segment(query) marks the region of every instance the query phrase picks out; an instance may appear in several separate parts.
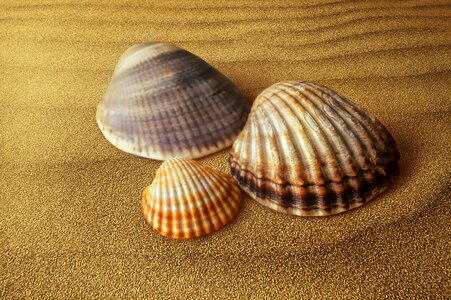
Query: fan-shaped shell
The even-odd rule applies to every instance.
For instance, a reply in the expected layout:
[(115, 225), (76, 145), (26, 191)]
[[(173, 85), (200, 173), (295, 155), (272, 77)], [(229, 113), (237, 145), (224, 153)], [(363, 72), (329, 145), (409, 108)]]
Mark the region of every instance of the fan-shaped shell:
[(233, 144), (229, 160), (232, 174), (243, 189), (252, 197), (262, 204), (283, 213), (306, 216), (323, 216), (339, 213), (362, 205), (376, 195), (383, 191), (398, 173), (398, 164), (399, 156), (394, 139), (381, 123), (361, 108), (344, 97), (325, 87), (308, 82), (284, 81), (273, 85), (261, 93), (254, 102), (245, 127)]
[(151, 42), (133, 46), (123, 54), (115, 69), (112, 80), (104, 97), (97, 109), (97, 122), (105, 138), (119, 149), (139, 156), (162, 160), (175, 157), (187, 159), (200, 157), (213, 153), (230, 146), (244, 125), (249, 111), (249, 106), (237, 89), (223, 74), (195, 55), (171, 44), (160, 42)]
[(158, 171), (151, 185), (144, 190), (142, 202), (143, 212), (146, 219), (153, 228), (162, 235), (178, 239), (197, 237), (205, 235), (220, 229), (234, 219), (240, 208), (241, 199), (240, 190), (231, 176), (208, 167), (192, 160), (188, 161), (177, 159), (172, 159), (164, 162)]

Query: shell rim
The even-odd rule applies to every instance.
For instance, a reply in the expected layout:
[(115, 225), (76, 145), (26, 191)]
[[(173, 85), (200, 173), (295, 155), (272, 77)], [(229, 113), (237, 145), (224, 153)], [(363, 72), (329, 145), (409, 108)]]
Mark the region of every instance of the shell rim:
[(134, 148), (134, 144), (119, 138), (117, 135), (111, 134), (105, 128), (99, 119), (98, 115), (99, 111), (97, 108), (96, 121), (98, 126), (102, 134), (106, 140), (118, 149), (126, 153), (134, 155), (139, 157), (163, 161), (173, 158), (185, 159), (186, 160), (192, 159), (201, 158), (220, 151), (224, 150), (232, 145), (236, 138), (239, 133), (235, 134), (233, 138), (223, 139), (222, 141), (218, 141), (216, 146), (202, 149), (204, 150), (199, 150), (195, 148), (187, 149), (184, 151), (180, 151), (179, 155), (175, 154), (169, 154), (163, 151), (151, 151), (152, 154), (150, 156), (145, 150), (139, 151), (130, 151)]

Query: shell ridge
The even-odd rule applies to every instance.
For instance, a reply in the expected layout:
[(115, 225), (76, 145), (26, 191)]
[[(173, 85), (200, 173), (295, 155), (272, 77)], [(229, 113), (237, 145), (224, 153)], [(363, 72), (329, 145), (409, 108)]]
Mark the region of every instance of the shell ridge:
[[(317, 112), (314, 106), (312, 108), (303, 101), (296, 101), (296, 96), (288, 89), (280, 92), (278, 95), (291, 111), (293, 115), (297, 118), (300, 125), (309, 130), (305, 130), (309, 136), (309, 140), (316, 150), (315, 151), (317, 161), (319, 164), (322, 174), (323, 180), (328, 180), (332, 178), (340, 177), (342, 176), (336, 155), (331, 146), (331, 142), (328, 135), (325, 132), (321, 123), (317, 118)], [(316, 129), (309, 128), (308, 120), (303, 121), (299, 114), (300, 114), (296, 108), (300, 107), (304, 108), (303, 109), (304, 116), (309, 116), (318, 124)], [(332, 170), (323, 168), (323, 165), (330, 166)], [(333, 175), (328, 173), (333, 172)], [(302, 93), (300, 96), (304, 96)]]
[(257, 127), (255, 123), (256, 122), (250, 122), (249, 125), (248, 129), (249, 133), (249, 137), (251, 138), (248, 149), (248, 156), (247, 154), (248, 159), (247, 163), (250, 167), (251, 165), (254, 172), (259, 172), (257, 171), (259, 170), (255, 169), (256, 165), (256, 158), (254, 154), (255, 153), (256, 145), (254, 139), (256, 136), (256, 132), (255, 134), (256, 128)]
[[(231, 150), (230, 153), (232, 156), (234, 153), (235, 152), (240, 152), (242, 144), (243, 134), (244, 136), (243, 131), (241, 131), (238, 136), (235, 142), (233, 143), (234, 145)], [(247, 122), (245, 126), (246, 128), (247, 124)]]
[[(184, 184), (183, 192), (185, 196), (188, 203), (188, 211), (192, 216), (196, 216), (191, 223), (194, 226), (190, 228), (190, 232), (196, 236), (200, 236), (204, 233), (208, 233), (208, 226), (207, 229), (203, 223), (207, 218), (210, 223), (208, 216), (209, 215), (202, 212), (202, 206), (205, 205), (202, 195), (202, 191), (200, 191), (198, 186), (195, 186), (199, 183), (193, 178), (197, 178), (197, 173), (200, 172), (198, 165), (192, 162), (180, 161), (179, 169), (180, 174), (184, 176), (180, 176), (181, 180)], [(199, 232), (196, 232), (194, 228), (197, 224)]]
[[(173, 167), (171, 162), (167, 164), (163, 164), (163, 170), (164, 172), (162, 177), (160, 177), (160, 187), (158, 190), (160, 194), (157, 197), (160, 209), (161, 214), (160, 221), (160, 230), (167, 235), (173, 236), (174, 234), (172, 226), (173, 225), (172, 218), (164, 217), (168, 215), (172, 215), (172, 209), (174, 206), (173, 199), (177, 197), (175, 186), (174, 188), (173, 184), (170, 179)], [(169, 191), (169, 196), (164, 192), (166, 187)], [(164, 200), (168, 199), (167, 205)], [(161, 197), (162, 194), (165, 197)]]
[[(348, 206), (350, 199), (342, 194), (346, 189), (347, 182), (346, 178), (353, 177), (358, 175), (357, 171), (355, 167), (357, 162), (354, 159), (352, 147), (349, 145), (347, 140), (343, 138), (341, 132), (335, 123), (326, 117), (325, 118), (330, 124), (331, 128), (327, 128), (322, 122), (318, 121), (318, 123), (329, 146), (329, 149), (335, 158), (337, 170), (340, 174), (340, 179), (337, 181), (332, 181), (337, 184), (333, 190), (333, 192), (337, 197), (337, 201), (344, 207)], [(302, 90), (299, 86), (296, 90), (311, 104), (314, 111), (311, 115), (320, 114), (324, 113), (320, 104), (327, 105), (321, 98), (312, 96)], [(300, 100), (302, 106), (306, 106), (301, 101)], [(327, 179), (326, 184), (331, 181)]]
[(378, 151), (382, 154), (387, 154), (387, 147), (386, 142), (378, 133), (378, 121), (372, 119), (368, 114), (364, 113), (362, 109), (357, 105), (356, 105), (344, 96), (329, 89), (320, 86), (319, 90), (327, 94), (337, 101), (337, 105), (340, 106), (358, 121), (362, 127), (366, 131), (368, 135), (374, 143)]
[[(314, 87), (316, 85), (308, 82), (308, 91), (315, 95), (315, 98), (321, 98), (317, 91), (321, 92), (328, 96), (337, 106), (336, 111), (347, 125), (351, 129), (355, 128), (354, 134), (357, 135), (355, 139), (362, 144), (365, 157), (371, 158), (355, 165), (366, 170), (360, 180), (361, 185), (355, 180), (348, 182), (347, 190), (351, 195), (351, 199), (364, 199), (373, 189), (374, 184), (379, 181), (385, 181), (384, 174), (379, 174), (380, 165), (386, 166), (385, 161), (393, 161), (387, 155), (391, 155), (392, 151), (386, 151), (387, 148), (390, 148), (390, 145), (385, 143), (379, 136), (377, 129), (373, 123), (372, 119), (375, 119), (368, 113), (364, 113), (360, 117), (358, 112), (365, 112), (359, 106), (353, 103), (345, 97), (323, 86)], [(351, 125), (349, 122), (349, 116), (355, 117)], [(366, 122), (372, 125), (371, 130), (366, 126)], [(372, 161), (371, 157), (375, 157), (377, 160)], [(393, 146), (392, 148), (396, 153), (397, 151)], [(383, 147), (380, 146), (382, 142)]]
[[(207, 193), (207, 198), (209, 198), (212, 205), (213, 205), (215, 214), (218, 220), (218, 225), (219, 227), (227, 223), (229, 218), (227, 213), (222, 213), (224, 212), (221, 204), (225, 204), (222, 198), (227, 198), (227, 194), (224, 189), (221, 189), (222, 185), (220, 184), (221, 180), (218, 180), (214, 175), (214, 171), (210, 173), (213, 176), (205, 178), (206, 184), (208, 183), (210, 188), (214, 192)], [(230, 209), (229, 207), (226, 208)], [(215, 228), (216, 230), (216, 225)]]
[[(355, 134), (352, 127), (336, 109), (328, 103), (330, 108), (333, 112), (339, 118), (331, 118), (331, 122), (335, 128), (336, 131), (342, 140), (344, 144), (348, 145), (349, 153), (354, 161), (354, 165), (362, 169), (368, 169), (368, 166), (366, 164), (366, 154), (368, 154), (365, 146), (359, 138), (359, 135)], [(305, 89), (304, 95), (311, 101), (313, 102), (320, 97), (316, 93), (312, 93), (310, 89)]]
[[(293, 147), (295, 154), (295, 161), (286, 162), (287, 167), (294, 164), (296, 165), (300, 164), (302, 168), (307, 169), (308, 175), (306, 179), (309, 182), (317, 183), (323, 179), (320, 168), (318, 168), (318, 161), (315, 146), (305, 141), (309, 141), (309, 133), (307, 132), (303, 123), (298, 117), (289, 107), (282, 98), (279, 93), (272, 95), (277, 97), (277, 103), (273, 102), (272, 97), (266, 99), (272, 106), (273, 110), (284, 124), (288, 138), (283, 144), (291, 145), (290, 140), (294, 143)], [(296, 122), (296, 125), (291, 122), (284, 121), (287, 115), (291, 116), (292, 120)], [(279, 134), (275, 140), (279, 139), (284, 134)], [(295, 138), (294, 133), (300, 136), (300, 138)], [(272, 113), (267, 111), (267, 115)], [(284, 148), (282, 153), (286, 153)], [(292, 183), (291, 178), (289, 183)], [(282, 114), (282, 109), (284, 110)], [(294, 129), (293, 126), (296, 126)]]
[[(195, 196), (196, 194), (197, 198), (193, 207), (197, 216), (196, 220), (199, 225), (199, 229), (201, 230), (201, 234), (207, 234), (212, 232), (214, 227), (214, 223), (212, 217), (208, 208), (209, 204), (207, 200), (210, 193), (208, 191), (210, 187), (202, 184), (203, 180), (209, 176), (208, 168), (195, 161), (183, 161), (186, 165), (186, 170), (189, 178), (190, 186), (190, 191), (196, 191)], [(205, 220), (207, 222), (205, 225)]]
[[(359, 151), (359, 147), (356, 148), (351, 145), (347, 139), (343, 137), (343, 133), (340, 129), (344, 125), (338, 125), (341, 123), (333, 118), (329, 118), (325, 117), (329, 120), (334, 132), (336, 133), (336, 138), (332, 133), (331, 135), (334, 140), (331, 144), (333, 145), (340, 144), (341, 148), (336, 148), (336, 156), (339, 157), (343, 154), (342, 150), (346, 150), (347, 157), (351, 161), (350, 165), (361, 167), (359, 163), (362, 163), (355, 158), (359, 156), (359, 152), (364, 150)], [(319, 103), (316, 102), (321, 99), (315, 95), (311, 95), (311, 94), (303, 92), (304, 97), (310, 101), (314, 105), (320, 110)], [(354, 174), (357, 170), (350, 170), (342, 168), (343, 164), (341, 164), (340, 168), (342, 171), (345, 170), (346, 172), (345, 176), (349, 176), (350, 174)], [(339, 159), (346, 165), (346, 161), (343, 157)], [(327, 106), (330, 110), (334, 109), (330, 106)]]
[[(283, 123), (281, 127), (277, 127), (270, 115), (268, 104), (271, 105), (273, 110), (275, 109), (273, 104), (267, 101), (266, 96), (262, 96), (263, 101), (261, 103), (255, 110), (255, 114), (250, 114), (253, 118), (257, 128), (260, 128), (265, 141), (266, 151), (263, 155), (265, 167), (273, 172), (265, 172), (261, 178), (259, 178), (251, 171), (243, 170), (243, 178), (247, 178), (247, 174), (252, 174), (253, 177), (248, 181), (247, 188), (253, 193), (257, 194), (262, 197), (267, 197), (269, 194), (274, 195), (276, 203), (282, 203), (284, 196), (287, 192), (284, 185), (281, 185), (291, 179), (284, 176), (287, 165), (283, 155), (283, 146), (279, 138), (281, 134), (277, 129), (287, 125)], [(260, 188), (261, 182), (265, 182), (266, 178), (272, 178), (264, 188)], [(302, 164), (301, 158), (298, 158), (298, 163)], [(258, 169), (258, 165), (254, 165), (254, 169)], [(291, 151), (296, 151), (293, 146)], [(278, 185), (272, 182), (282, 183)], [(251, 142), (256, 144), (256, 140)], [(289, 146), (289, 142), (284, 144)], [(284, 129), (288, 132), (288, 128)], [(277, 160), (273, 159), (277, 156)]]
[[(286, 163), (283, 156), (279, 154), (282, 153), (283, 148), (279, 141), (276, 137), (278, 133), (277, 127), (274, 123), (273, 119), (269, 117), (267, 112), (262, 105), (256, 109), (256, 114), (261, 116), (264, 127), (263, 126), (264, 130), (261, 132), (264, 132), (270, 145), (269, 151), (270, 155), (269, 157), (273, 167), (273, 172), (270, 176), (274, 178), (275, 182), (283, 182), (286, 180), (279, 174), (283, 174), (283, 170)], [(259, 119), (256, 115), (255, 119), (257, 120)], [(252, 153), (248, 154), (252, 156)], [(252, 139), (250, 142), (253, 143)]]
[[(260, 124), (252, 125), (253, 124), (258, 123), (258, 120), (255, 116), (255, 114), (250, 114), (245, 126), (245, 130), (241, 131), (241, 132), (238, 138), (234, 143), (229, 156), (229, 161), (231, 169), (231, 174), (233, 175), (233, 179), (239, 183), (244, 183), (246, 182), (241, 182), (242, 178), (245, 178), (245, 175), (241, 175), (246, 173), (246, 168), (253, 170), (254, 173), (258, 173), (258, 169), (257, 166), (251, 165), (247, 162), (246, 157), (250, 155), (250, 151), (247, 150), (254, 142), (248, 139), (251, 126), (260, 127)], [(268, 155), (269, 149), (271, 147), (268, 138), (263, 138), (265, 145), (265, 150), (263, 155)], [(241, 162), (238, 158), (241, 152)], [(264, 172), (262, 175), (264, 177), (268, 175)], [(242, 154), (246, 156), (243, 160)], [(265, 171), (265, 168), (262, 168), (262, 171)], [(265, 188), (260, 190), (265, 191)], [(260, 131), (259, 134), (263, 134)]]
[[(153, 215), (150, 216), (152, 223), (154, 226), (158, 226), (158, 228), (161, 228), (160, 224), (158, 223), (161, 217), (160, 214), (161, 207), (161, 203), (159, 201), (153, 202), (153, 201), (149, 203), (151, 214)], [(160, 168), (157, 172), (158, 176), (158, 180), (154, 180), (151, 185), (152, 189), (152, 197), (158, 197), (159, 193), (162, 189), (163, 183), (162, 184), (162, 180), (166, 175), (166, 171), (164, 168)]]
[[(262, 109), (274, 128), (283, 128), (283, 131), (275, 130), (276, 136), (274, 139), (274, 143), (279, 146), (276, 150), (281, 162), (281, 167), (278, 168), (278, 173), (274, 174), (272, 178), (277, 179), (276, 183), (280, 183), (270, 187), (274, 190), (270, 191), (277, 199), (279, 205), (283, 205), (285, 200), (292, 192), (290, 186), (296, 178), (295, 174), (292, 172), (296, 173), (296, 166), (306, 166), (304, 159), (308, 160), (309, 158), (304, 152), (300, 152), (296, 147), (297, 144), (291, 144), (294, 139), (292, 135), (291, 123), (286, 121), (283, 117), (284, 114), (280, 110), (280, 99), (274, 103), (271, 99), (267, 99), (264, 105), (259, 106), (261, 111)], [(302, 201), (305, 199), (296, 197), (292, 201)], [(287, 160), (283, 154), (289, 153), (290, 155)], [(309, 175), (312, 176), (311, 170), (309, 167)], [(303, 131), (303, 127), (299, 127), (299, 131)], [(313, 179), (307, 177), (307, 182)], [(288, 176), (283, 175), (288, 173)], [(317, 174), (313, 174), (314, 177)], [(290, 112), (284, 111), (286, 113)]]
[(252, 143), (251, 137), (249, 133), (249, 129), (251, 125), (251, 119), (249, 118), (243, 130), (242, 131), (242, 137), (240, 145), (242, 146), (240, 153), (242, 154), (242, 165), (244, 165), (249, 166), (248, 162), (250, 154), (249, 148)]
[[(192, 137), (192, 141), (193, 146), (197, 151), (201, 152), (202, 150), (202, 143), (201, 141), (205, 140), (204, 137), (209, 136), (211, 136), (211, 133), (209, 129), (204, 127), (202, 122), (197, 118), (198, 114), (194, 115), (190, 115), (191, 118), (193, 122), (194, 126), (192, 126), (192, 132), (196, 133), (197, 131), (197, 136), (195, 133)], [(193, 129), (196, 128), (196, 130)]]
[(175, 86), (179, 89), (184, 89), (185, 91), (189, 91), (193, 94), (189, 94), (189, 98), (194, 98), (198, 100), (196, 102), (204, 104), (208, 104), (216, 101), (212, 101), (211, 97), (216, 94), (218, 90), (222, 90), (228, 87), (226, 83), (218, 79), (219, 75), (216, 70), (207, 64), (203, 62), (202, 66), (204, 70), (199, 69), (199, 67), (193, 68), (191, 74), (183, 70), (183, 77), (178, 73), (176, 78), (169, 87)]
[[(379, 157), (381, 153), (379, 151), (373, 144), (373, 140), (364, 127), (357, 118), (348, 112), (342, 105), (338, 99), (332, 97), (326, 93), (330, 97), (334, 104), (337, 108), (332, 107), (335, 111), (340, 116), (343, 121), (343, 123), (346, 127), (346, 129), (350, 134), (343, 135), (345, 136), (343, 137), (350, 140), (353, 139), (359, 142), (362, 147), (364, 153), (363, 157)], [(309, 93), (315, 95), (316, 97), (320, 97), (313, 86), (309, 85), (309, 86), (305, 88)], [(354, 134), (355, 138), (352, 136)]]
[[(184, 189), (180, 186), (181, 182), (176, 182), (174, 174), (178, 173), (177, 172), (177, 164), (172, 164), (170, 168), (167, 169), (166, 181), (167, 181), (166, 185), (170, 191), (168, 199), (167, 208), (167, 213), (165, 218), (163, 219), (167, 221), (167, 227), (166, 234), (171, 236), (176, 237), (181, 230), (182, 224), (183, 224), (181, 219), (179, 219), (180, 211), (178, 211), (180, 208), (179, 198), (183, 198), (183, 193)], [(161, 195), (161, 199), (165, 199), (163, 197), (167, 195)]]
[[(205, 166), (201, 173), (197, 174), (196, 180), (203, 189), (204, 191), (204, 196), (202, 199), (205, 204), (205, 209), (206, 207), (208, 213), (206, 215), (210, 216), (211, 225), (214, 229), (210, 230), (215, 230), (219, 228), (223, 224), (223, 220), (221, 212), (221, 208), (218, 206), (218, 202), (221, 196), (217, 193), (216, 186), (216, 182), (211, 177), (211, 170), (209, 167)], [(208, 174), (208, 176), (205, 175)]]
[(224, 226), (227, 224), (238, 214), (241, 202), (241, 195), (240, 190), (231, 176), (227, 174), (217, 170), (207, 167), (206, 166), (206, 171), (208, 171), (210, 176), (206, 178), (206, 181), (210, 183), (210, 187), (215, 190), (219, 190), (219, 192), (211, 193), (208, 194), (211, 199), (214, 195), (216, 200), (212, 202), (215, 206), (219, 221), (221, 222), (219, 226)]
[(372, 128), (371, 132), (373, 133), (375, 138), (381, 138), (377, 133), (383, 133), (382, 138), (384, 144), (391, 144), (394, 140), (391, 135), (381, 123), (374, 117), (366, 111), (359, 106), (354, 104), (351, 100), (337, 92), (326, 87), (321, 85), (317, 85), (322, 92), (327, 93), (333, 97), (338, 98), (349, 107), (352, 107), (355, 111), (360, 119), (361, 123), (365, 126), (370, 124)]
[(254, 155), (252, 156), (255, 158), (254, 171), (258, 178), (259, 177), (264, 177), (266, 176), (265, 172), (265, 168), (258, 168), (263, 164), (264, 166), (265, 162), (265, 152), (267, 148), (267, 144), (265, 140), (265, 139), (262, 138), (261, 126), (252, 114), (251, 119), (252, 117), (252, 122), (249, 124), (254, 124), (255, 132), (255, 139), (254, 143), (253, 143), (256, 150)]
[(151, 223), (154, 228), (159, 232), (163, 231), (162, 230), (162, 224), (160, 223), (162, 220), (163, 215), (162, 210), (162, 203), (163, 202), (159, 201), (159, 196), (161, 193), (165, 184), (162, 179), (166, 177), (166, 169), (163, 167), (161, 167), (158, 172), (159, 176), (158, 177), (158, 181), (154, 182), (152, 182), (151, 186), (153, 186), (152, 191), (152, 197), (153, 199), (157, 199), (157, 201), (152, 201), (150, 202), (150, 206), (151, 210), (153, 213), (151, 217)]
[[(163, 171), (163, 167), (162, 169), (161, 167), (157, 169), (154, 180), (153, 180), (148, 188), (149, 188), (149, 192), (147, 195), (151, 197), (155, 197), (156, 191), (157, 190), (159, 186), (161, 181), (160, 179), (162, 175)], [(153, 220), (155, 212), (154, 203), (155, 202), (150, 202), (149, 204), (148, 202), (149, 212), (149, 220)]]
[(220, 197), (219, 198), (222, 204), (225, 209), (224, 211), (226, 215), (226, 222), (230, 221), (233, 218), (237, 211), (238, 205), (234, 198), (238, 195), (239, 198), (239, 193), (237, 193), (237, 187), (233, 184), (233, 180), (226, 174), (214, 170), (210, 173), (216, 180), (217, 185), (220, 190)]
[[(176, 141), (180, 144), (187, 142), (189, 146), (188, 150), (200, 152), (202, 151), (201, 144), (199, 141), (202, 137), (206, 135), (206, 133), (201, 131), (202, 125), (198, 118), (194, 117), (191, 115), (185, 117), (185, 122), (188, 118), (191, 122), (192, 126), (190, 126), (191, 130), (191, 136), (188, 137), (179, 133), (177, 134), (181, 135), (180, 140)], [(177, 123), (179, 127), (180, 128), (181, 128), (180, 132), (183, 132), (183, 128), (185, 127), (186, 123), (179, 122), (181, 123)], [(196, 130), (193, 129), (196, 128)]]
[[(177, 233), (183, 234), (183, 228), (187, 229), (190, 228), (190, 231), (194, 231), (195, 224), (195, 219), (194, 219), (188, 203), (189, 197), (188, 189), (186, 188), (187, 182), (186, 184), (184, 177), (180, 175), (184, 173), (181, 167), (174, 166), (174, 170), (171, 173), (171, 179), (175, 185), (174, 189), (179, 191), (178, 197), (173, 197), (177, 200), (175, 201), (177, 206), (180, 210), (178, 214), (180, 218), (177, 230), (176, 229)], [(185, 217), (185, 214), (188, 215), (188, 218)], [(177, 217), (176, 213), (174, 217)], [(173, 233), (176, 234), (176, 232)]]
[[(144, 144), (143, 146), (144, 139), (136, 139), (136, 142), (134, 148), (137, 150), (135, 151), (141, 152), (143, 148), (144, 149), (146, 148)], [(142, 127), (138, 126), (135, 130), (138, 130), (136, 131), (140, 133), (139, 134), (143, 136), (145, 135), (144, 131), (144, 127)]]
[[(352, 135), (347, 135), (343, 130), (352, 132), (352, 126), (346, 122), (341, 114), (334, 107), (329, 105), (340, 118), (341, 122), (332, 118), (332, 123), (336, 129), (337, 134), (343, 142), (346, 145), (353, 163), (349, 167), (351, 170), (343, 172), (352, 172), (355, 167), (362, 171), (369, 170), (372, 172), (372, 167), (368, 166), (367, 152), (365, 151), (365, 147), (362, 143), (358, 135), (354, 133), (354, 138), (352, 139)], [(357, 185), (357, 180), (345, 180), (343, 182), (345, 191), (347, 195), (343, 198), (351, 205), (355, 198), (362, 198), (363, 196), (362, 187)], [(312, 93), (312, 89), (308, 88), (304, 88), (304, 94), (310, 102), (315, 103), (322, 98), (315, 93)], [(348, 167), (347, 165), (340, 165), (341, 170), (346, 170)], [(351, 179), (355, 177), (347, 177)]]
[[(287, 121), (291, 134), (298, 133), (302, 130), (304, 133), (306, 138), (306, 142), (312, 150), (311, 155), (311, 161), (308, 166), (310, 171), (314, 177), (312, 177), (311, 186), (307, 187), (307, 195), (301, 199), (301, 203), (309, 202), (311, 206), (326, 206), (325, 198), (326, 196), (326, 192), (323, 186), (328, 177), (325, 169), (321, 167), (322, 161), (321, 162), (322, 151), (319, 139), (321, 138), (318, 134), (317, 127), (314, 129), (309, 125), (307, 117), (311, 115), (303, 104), (285, 90), (282, 90), (275, 94), (274, 95), (280, 100), (279, 102), (284, 106), (280, 108), (280, 111), (283, 107), (285, 113), (278, 112), (286, 118), (291, 115), (293, 119), (293, 122)], [(303, 114), (301, 116), (293, 110), (289, 103), (290, 99), (299, 104), (298, 111)], [(298, 140), (292, 138), (298, 146)], [(290, 183), (294, 186), (298, 186), (298, 184)]]
[[(193, 164), (188, 164), (187, 168), (192, 176), (191, 186), (194, 187), (196, 183), (198, 186), (196, 189), (199, 194), (199, 201), (201, 206), (197, 208), (199, 208), (201, 213), (200, 213), (199, 217), (201, 217), (203, 221), (208, 220), (208, 226), (203, 228), (206, 233), (209, 233), (218, 228), (220, 224), (219, 223), (221, 220), (218, 215), (218, 211), (216, 210), (215, 201), (212, 197), (212, 193), (205, 192), (210, 189), (211, 185), (206, 185), (199, 173), (194, 172), (194, 168)], [(204, 213), (200, 207), (204, 207)], [(204, 170), (201, 171), (204, 172)]]
[[(314, 113), (311, 113), (312, 117), (317, 118), (320, 130), (322, 131), (330, 146), (330, 148), (339, 162), (339, 166), (346, 164), (346, 160), (341, 154), (345, 151), (349, 163), (353, 165), (358, 164), (354, 160), (353, 153), (354, 153), (353, 149), (346, 139), (344, 138), (340, 129), (342, 126), (338, 121), (333, 118), (328, 118), (325, 114), (326, 109), (332, 110), (332, 108), (328, 105), (319, 97), (315, 94), (305, 93), (299, 86), (297, 90), (301, 96), (311, 104), (311, 108)], [(349, 172), (344, 173), (342, 172), (342, 176), (349, 175)], [(327, 122), (327, 126), (322, 123)], [(350, 173), (355, 173), (355, 169), (354, 171)], [(302, 102), (301, 105), (305, 106)], [(342, 171), (341, 166), (339, 169)]]
[[(306, 101), (296, 101), (296, 95), (293, 95), (290, 90), (286, 89), (277, 94), (296, 117), (300, 125), (305, 128), (306, 135), (313, 148), (318, 166), (318, 170), (320, 173), (322, 178), (322, 182), (317, 183), (316, 191), (311, 191), (315, 189), (309, 188), (306, 190), (310, 191), (315, 196), (318, 206), (329, 207), (327, 200), (333, 198), (330, 194), (331, 192), (324, 188), (326, 182), (341, 182), (343, 174), (339, 164), (339, 160), (331, 144), (330, 136), (324, 132), (324, 129), (321, 122), (317, 121), (316, 114), (318, 113), (315, 106), (309, 107)], [(317, 126), (314, 130), (308, 123), (308, 119), (302, 119), (308, 116), (317, 122)], [(302, 93), (302, 91), (296, 90), (299, 92), (299, 96), (305, 97)], [(303, 116), (298, 115), (302, 112), (298, 108), (302, 108)]]
[[(381, 134), (376, 130), (379, 128), (383, 136), (386, 133), (391, 136), (389, 132), (385, 128), (383, 129), (379, 127), (371, 121), (371, 118), (367, 118), (363, 120), (359, 120), (362, 129), (367, 135), (371, 141), (370, 145), (375, 145), (374, 148), (377, 153), (372, 155), (369, 162), (371, 166), (374, 170), (374, 172), (379, 172), (378, 170), (382, 166), (386, 166), (388, 162), (393, 160), (393, 155), (396, 156), (397, 151), (395, 147), (392, 147), (396, 144), (386, 143), (384, 139), (380, 138)], [(360, 139), (366, 142), (366, 139), (363, 139), (360, 135)], [(370, 123), (372, 127), (370, 127), (365, 123)], [(338, 93), (336, 97), (340, 96)], [(384, 126), (381, 124), (382, 128)], [(357, 106), (357, 105), (351, 107)]]
[[(261, 177), (256, 176), (256, 180), (249, 181), (254, 184), (256, 194), (266, 197), (268, 193), (274, 192), (277, 190), (271, 185), (272, 191), (268, 191), (268, 188), (261, 188), (260, 182), (262, 181), (258, 179), (273, 178), (277, 179), (276, 174), (277, 173), (269, 172), (265, 169), (271, 166), (272, 159), (271, 155), (275, 155), (280, 156), (279, 152), (274, 150), (278, 149), (276, 148), (274, 141), (274, 135), (268, 137), (267, 133), (262, 133), (266, 130), (261, 130), (269, 126), (267, 122), (263, 122), (263, 118), (257, 118), (253, 113), (250, 116), (255, 124), (262, 138), (261, 140), (264, 144), (264, 147), (261, 147), (265, 150), (261, 152), (261, 162), (263, 165), (261, 172)], [(258, 165), (255, 165), (253, 169), (258, 170)], [(252, 184), (248, 187), (252, 190)], [(277, 153), (269, 154), (272, 152), (276, 152)], [(257, 144), (257, 140), (255, 143)], [(260, 108), (257, 109), (260, 110)]]
[(227, 182), (228, 183), (227, 186), (231, 189), (233, 196), (238, 200), (234, 201), (229, 201), (232, 203), (232, 207), (235, 212), (234, 213), (235, 216), (238, 212), (242, 202), (241, 196), (242, 194), (241, 190), (237, 184), (236, 183), (236, 182), (232, 175), (226, 174)]
[[(320, 156), (325, 158), (322, 164), (329, 166), (332, 165), (333, 170), (326, 171), (326, 180), (332, 179), (332, 181), (340, 182), (343, 175), (345, 175), (342, 170), (341, 166), (344, 161), (344, 157), (337, 154), (343, 149), (347, 150), (349, 156), (350, 156), (349, 151), (343, 144), (341, 140), (335, 137), (336, 132), (335, 128), (323, 114), (323, 112), (319, 106), (318, 108), (316, 101), (296, 101), (296, 96), (290, 91), (286, 90), (285, 93), (289, 94), (293, 98), (293, 102), (287, 102), (295, 114), (297, 114), (294, 103), (296, 102), (304, 108), (305, 112), (309, 114), (311, 118), (315, 120), (318, 125), (318, 132), (317, 136), (320, 137), (321, 141), (320, 147), (322, 147), (324, 152), (322, 155), (320, 152)], [(301, 89), (297, 88), (296, 90), (299, 96), (305, 99), (310, 99), (302, 91)], [(338, 178), (338, 180), (333, 180), (333, 178)], [(339, 143), (340, 147), (335, 144)], [(328, 122), (327, 126), (324, 122)], [(329, 174), (329, 172), (333, 172), (333, 174)]]
[[(156, 220), (158, 220), (159, 216), (159, 214), (158, 216), (159, 211), (157, 208), (157, 204), (160, 205), (159, 203), (156, 203), (152, 202), (148, 204), (149, 206), (149, 221), (153, 224), (155, 224)], [(151, 192), (150, 190), (151, 197), (158, 193), (159, 188), (159, 184), (153, 186)]]

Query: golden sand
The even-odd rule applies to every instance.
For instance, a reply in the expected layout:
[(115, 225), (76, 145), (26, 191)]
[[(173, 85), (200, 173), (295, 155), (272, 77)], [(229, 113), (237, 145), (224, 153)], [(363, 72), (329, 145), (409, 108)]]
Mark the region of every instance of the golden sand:
[[(113, 298), (244, 298), (359, 299), (401, 298), (406, 299), (443, 299), (450, 296), (450, 158), (451, 26), (449, 1), (275, 1), (212, 1), (205, 5), (197, 1), (157, 1), (138, 4), (131, 1), (19, 1), (8, 1), (0, 3), (0, 265), (0, 298)], [(288, 216), (269, 210), (247, 197), (237, 219), (220, 231), (199, 239), (179, 241), (160, 236), (145, 222), (140, 209), (141, 194), (162, 162), (136, 157), (119, 151), (105, 140), (96, 125), (95, 108), (106, 88), (118, 58), (130, 45), (147, 40), (166, 40), (182, 46), (210, 62), (235, 82), (250, 102), (266, 87), (280, 80), (303, 79), (329, 86), (345, 95), (377, 117), (390, 131), (399, 144), (401, 174), (386, 192), (361, 208), (329, 218), (304, 218)], [(228, 173), (226, 160), (228, 149), (199, 161)]]

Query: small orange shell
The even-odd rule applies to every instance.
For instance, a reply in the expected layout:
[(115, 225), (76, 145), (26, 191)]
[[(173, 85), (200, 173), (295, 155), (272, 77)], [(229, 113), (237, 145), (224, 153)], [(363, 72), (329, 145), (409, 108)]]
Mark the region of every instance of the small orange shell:
[(241, 193), (239, 188), (231, 176), (203, 165), (193, 160), (170, 159), (164, 162), (158, 170), (152, 184), (144, 189), (142, 203), (144, 217), (157, 232), (165, 236), (178, 239), (184, 239), (203, 236), (218, 230), (232, 221), (240, 209)]

